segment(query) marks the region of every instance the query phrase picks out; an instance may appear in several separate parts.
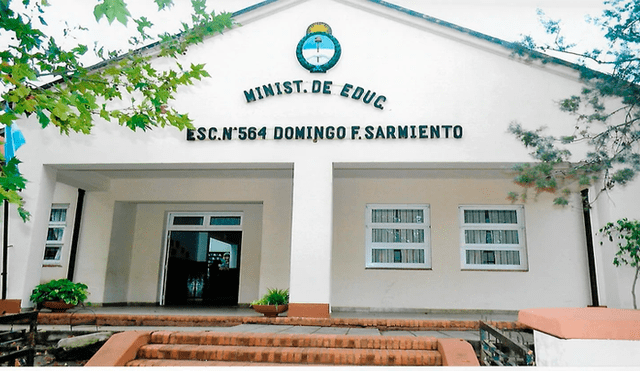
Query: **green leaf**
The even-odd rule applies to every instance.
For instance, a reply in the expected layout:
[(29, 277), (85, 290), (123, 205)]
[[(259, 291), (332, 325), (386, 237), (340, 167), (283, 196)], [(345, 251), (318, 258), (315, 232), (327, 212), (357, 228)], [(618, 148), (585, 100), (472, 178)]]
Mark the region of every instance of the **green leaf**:
[(4, 112), (0, 114), (0, 123), (1, 123), (6, 126), (10, 126), (17, 118), (17, 116), (12, 112), (2, 111)]
[(80, 55), (83, 55), (87, 52), (88, 48), (86, 45), (79, 44), (79, 45), (71, 50)]
[(155, 2), (158, 6), (158, 10), (161, 10), (172, 7), (174, 5), (173, 0), (154, 0)]
[(134, 23), (135, 22), (137, 26), (136, 28), (139, 34), (142, 36), (143, 40), (149, 39), (150, 37), (146, 34), (145, 29), (152, 27), (154, 25), (145, 17), (141, 17), (138, 19), (134, 19)]
[(29, 95), (31, 91), (32, 90), (23, 85), (22, 85), (13, 90), (13, 92), (17, 97), (22, 98), (23, 98)]
[(100, 20), (104, 15), (110, 24), (116, 19), (125, 26), (129, 17), (131, 16), (128, 10), (126, 5), (123, 0), (103, 0), (103, 2), (99, 4), (94, 7), (94, 14), (96, 21), (100, 21)]
[(36, 110), (36, 114), (39, 122), (43, 128), (47, 126), (50, 122), (50, 120), (45, 113), (41, 110)]
[(61, 101), (59, 101), (55, 106), (52, 111), (53, 114), (62, 120), (66, 120), (69, 116), (68, 115), (69, 110), (67, 105), (66, 105)]
[(20, 81), (27, 80), (36, 80), (37, 76), (36, 72), (28, 65), (25, 63), (16, 63), (12, 68), (11, 74), (13, 79)]

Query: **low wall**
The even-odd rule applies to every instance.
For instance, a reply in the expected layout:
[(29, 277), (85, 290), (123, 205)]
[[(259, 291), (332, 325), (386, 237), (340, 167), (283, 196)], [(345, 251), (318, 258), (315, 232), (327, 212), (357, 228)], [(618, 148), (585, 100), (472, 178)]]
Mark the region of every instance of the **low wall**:
[(600, 366), (619, 367), (640, 366), (640, 311), (608, 308), (539, 308), (520, 311), (518, 321), (534, 329), (534, 340), (537, 366), (547, 366), (596, 367)]

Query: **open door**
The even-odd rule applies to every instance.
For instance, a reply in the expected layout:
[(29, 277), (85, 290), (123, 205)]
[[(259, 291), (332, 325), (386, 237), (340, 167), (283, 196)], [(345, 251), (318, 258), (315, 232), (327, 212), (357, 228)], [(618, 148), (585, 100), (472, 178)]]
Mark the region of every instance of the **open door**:
[[(172, 228), (176, 230), (169, 230), (166, 257), (164, 288), (164, 305), (178, 306), (191, 305), (224, 306), (238, 305), (242, 230), (224, 230), (221, 225), (199, 224), (202, 228), (179, 228), (174, 218)], [(211, 230), (193, 230), (195, 229), (213, 229)]]

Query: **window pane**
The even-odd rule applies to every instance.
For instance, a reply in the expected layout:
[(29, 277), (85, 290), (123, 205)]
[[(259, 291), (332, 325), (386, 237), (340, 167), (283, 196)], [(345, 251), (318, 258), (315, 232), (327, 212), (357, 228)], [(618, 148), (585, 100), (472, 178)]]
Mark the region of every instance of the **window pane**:
[(55, 208), (51, 210), (50, 218), (50, 222), (65, 222), (66, 220), (67, 209), (66, 208), (60, 209), (55, 209)]
[(61, 241), (63, 236), (64, 230), (64, 228), (53, 228), (49, 227), (48, 230), (47, 237), (47, 241), (57, 241), (57, 242)]
[(375, 263), (424, 263), (424, 249), (372, 249), (372, 262)]
[(59, 258), (61, 247), (59, 246), (45, 246), (44, 260), (59, 260)]
[(210, 225), (241, 225), (241, 218), (239, 217), (211, 217), (210, 220)]
[(424, 210), (420, 209), (373, 209), (372, 212), (372, 223), (424, 223)]
[(481, 250), (466, 250), (466, 264), (477, 264), (500, 265), (520, 265), (520, 255), (519, 251), (503, 251)]
[(465, 244), (519, 244), (518, 231), (516, 230), (465, 230)]
[(203, 225), (204, 221), (204, 217), (200, 216), (175, 216), (173, 220), (173, 225)]
[(424, 229), (372, 229), (372, 242), (377, 243), (424, 243)]
[(483, 224), (516, 224), (518, 223), (516, 210), (464, 210), (464, 223)]

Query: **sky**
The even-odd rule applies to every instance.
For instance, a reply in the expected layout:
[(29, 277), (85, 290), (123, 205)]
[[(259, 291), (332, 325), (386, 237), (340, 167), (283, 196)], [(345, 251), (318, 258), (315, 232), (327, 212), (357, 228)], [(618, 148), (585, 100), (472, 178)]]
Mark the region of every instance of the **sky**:
[[(508, 41), (520, 40), (522, 36), (531, 34), (538, 40), (545, 39), (545, 34), (538, 20), (537, 9), (542, 9), (551, 19), (561, 19), (563, 32), (573, 42), (588, 49), (602, 39), (597, 28), (586, 23), (584, 18), (588, 15), (599, 16), (603, 8), (603, 0), (386, 0), (389, 2), (401, 6), (495, 37)], [(49, 27), (59, 43), (71, 49), (80, 42), (93, 49), (93, 40), (99, 40), (109, 49), (129, 49), (126, 41), (135, 28), (132, 21), (128, 30), (116, 21), (110, 26), (104, 17), (97, 25), (93, 15), (93, 8), (98, 2), (94, 0), (49, 0), (51, 5), (44, 8)], [(190, 0), (174, 0), (175, 6), (169, 11), (157, 12), (153, 0), (126, 0), (133, 17), (147, 16), (156, 26), (156, 31), (165, 30), (174, 33), (180, 30), (180, 21), (190, 19)], [(208, 0), (209, 10), (233, 12), (255, 4), (262, 0)], [(90, 65), (99, 61), (97, 57), (87, 58), (86, 65)], [(77, 26), (85, 27), (91, 31), (78, 30)], [(13, 0), (14, 5), (22, 2)], [(4, 42), (0, 34), (0, 43)], [(65, 28), (67, 32), (63, 38)]]
[[(536, 9), (541, 9), (553, 19), (562, 19), (563, 30), (570, 39), (582, 44), (587, 44), (598, 38), (598, 34), (593, 31), (595, 27), (588, 27), (584, 20), (586, 15), (599, 16), (603, 8), (603, 0), (387, 0), (387, 1), (467, 28), (509, 41), (519, 40), (523, 34), (542, 35), (543, 30), (538, 21)], [(51, 6), (47, 8), (47, 14), (60, 21), (48, 22), (59, 29), (66, 19), (70, 26), (81, 22), (84, 27), (96, 29), (92, 11), (96, 1), (86, 0), (50, 0)], [(176, 31), (180, 25), (178, 20), (189, 20), (190, 0), (174, 0), (175, 6), (168, 12), (149, 12), (155, 6), (152, 0), (128, 0), (129, 8), (133, 16), (147, 15), (155, 24), (167, 26)], [(217, 12), (224, 11), (232, 12), (259, 2), (261, 0), (208, 0), (209, 8)], [(98, 26), (98, 34), (109, 35), (108, 45), (114, 45), (123, 38), (118, 36), (125, 28), (119, 24), (108, 26), (104, 18)], [(77, 37), (83, 38), (82, 32), (75, 32)]]
[(593, 31), (598, 29), (585, 23), (586, 15), (599, 16), (603, 9), (603, 0), (471, 0), (396, 0), (397, 4), (409, 7), (419, 7), (421, 12), (461, 26), (509, 41), (519, 40), (523, 34), (530, 34), (537, 35), (544, 34), (543, 28), (538, 20), (537, 9), (542, 9), (549, 18), (562, 20), (563, 30), (571, 40), (582, 43), (588, 43), (599, 35)]

